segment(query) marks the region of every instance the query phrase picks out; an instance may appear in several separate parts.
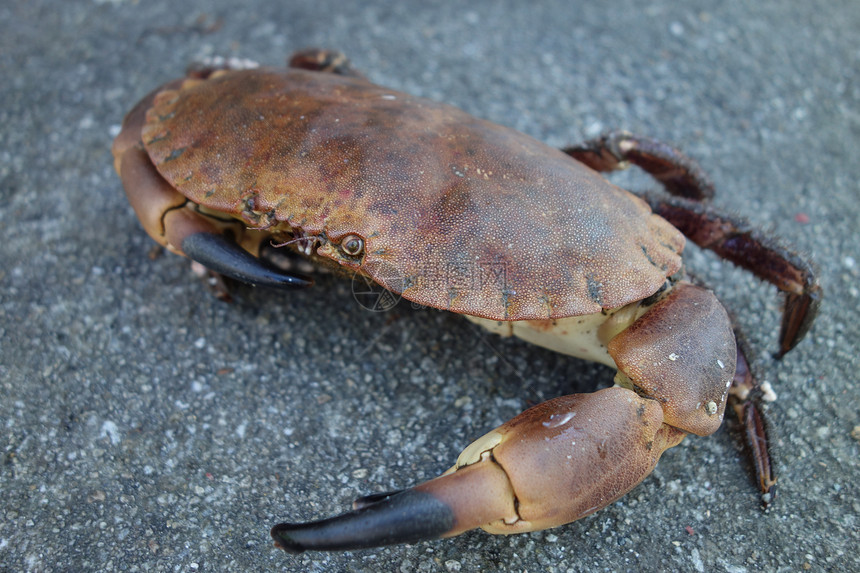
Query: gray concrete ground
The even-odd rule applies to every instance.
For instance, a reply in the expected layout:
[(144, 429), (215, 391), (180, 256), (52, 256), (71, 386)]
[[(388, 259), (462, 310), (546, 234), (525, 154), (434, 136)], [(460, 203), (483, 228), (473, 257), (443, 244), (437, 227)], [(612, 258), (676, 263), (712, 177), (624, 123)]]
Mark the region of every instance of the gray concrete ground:
[[(567, 2), (297, 2), (42, 1), (0, 3), (0, 418), (2, 425), (0, 571), (625, 571), (858, 571), (858, 324), (860, 133), (860, 4), (853, 0), (762, 2)], [(718, 185), (717, 203), (788, 239), (817, 262), (827, 299), (812, 335), (780, 363), (771, 362), (779, 309), (775, 290), (693, 248), (688, 261), (736, 313), (761, 357), (757, 363), (780, 397), (772, 408), (781, 495), (768, 513), (761, 513), (731, 421), (709, 439), (692, 439), (666, 454), (654, 474), (620, 501), (583, 521), (550, 531), (501, 538), (475, 532), (450, 540), (342, 554), (286, 555), (272, 548), (267, 529), (279, 520), (316, 518), (341, 511), (359, 494), (405, 486), (445, 469), (468, 442), (537, 401), (610, 382), (612, 372), (520, 343), (481, 334), (459, 317), (402, 304), (387, 313), (370, 313), (354, 302), (348, 282), (322, 275), (314, 289), (289, 295), (243, 288), (235, 305), (215, 301), (181, 258), (159, 252), (140, 228), (112, 170), (109, 147), (124, 114), (147, 90), (182, 73), (188, 61), (212, 54), (242, 56), (277, 66), (291, 50), (309, 46), (341, 48), (377, 83), (451, 103), (559, 146), (620, 127), (676, 143), (701, 161)], [(635, 189), (649, 188), (651, 181), (634, 175), (615, 179)]]

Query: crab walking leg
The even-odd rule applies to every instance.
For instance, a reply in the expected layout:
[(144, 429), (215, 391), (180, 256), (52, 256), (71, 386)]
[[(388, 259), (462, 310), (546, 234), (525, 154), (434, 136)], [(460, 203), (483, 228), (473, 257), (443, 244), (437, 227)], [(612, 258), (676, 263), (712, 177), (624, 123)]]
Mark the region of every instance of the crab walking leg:
[(601, 137), (561, 150), (575, 159), (598, 171), (604, 172), (623, 169), (632, 163), (637, 166), (657, 180), (672, 194), (700, 201), (712, 198), (714, 194), (714, 186), (701, 168), (694, 160), (668, 144), (653, 139), (636, 136), (624, 131), (613, 131)]
[(644, 197), (654, 211), (667, 220), (687, 237), (699, 246), (710, 250), (772, 284), (785, 294), (785, 302), (779, 338), (780, 347), (775, 357), (780, 358), (801, 341), (808, 331), (817, 314), (822, 298), (822, 293), (813, 268), (806, 260), (756, 230), (743, 220), (691, 201), (678, 197), (660, 197), (648, 195)]
[(770, 453), (767, 420), (762, 411), (760, 403), (764, 398), (765, 391), (753, 375), (746, 357), (745, 346), (738, 337), (736, 369), (731, 390), (730, 402), (744, 431), (744, 435), (754, 467), (759, 487), (762, 494), (762, 504), (766, 507), (775, 497), (777, 480)]
[(518, 533), (560, 526), (591, 514), (618, 499), (649, 475), (665, 450), (678, 444), (687, 433), (663, 423), (663, 412), (659, 403), (618, 386), (593, 393), (560, 397), (534, 406), (476, 441), (465, 449), (452, 469), (441, 476), (402, 492), (359, 499), (359, 509), (325, 520), (299, 524), (280, 523), (271, 530), (276, 546), (294, 554), (306, 550), (349, 550), (452, 536), (479, 527), (491, 533)]

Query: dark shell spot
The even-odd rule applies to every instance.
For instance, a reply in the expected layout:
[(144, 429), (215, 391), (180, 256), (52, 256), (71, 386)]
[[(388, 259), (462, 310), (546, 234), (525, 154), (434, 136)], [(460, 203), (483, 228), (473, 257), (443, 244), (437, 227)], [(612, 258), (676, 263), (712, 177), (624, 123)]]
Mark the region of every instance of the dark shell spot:
[(597, 280), (593, 275), (589, 275), (586, 277), (587, 281), (587, 287), (589, 298), (596, 303), (603, 306), (601, 292), (603, 284)]
[(163, 163), (174, 160), (178, 158), (186, 151), (187, 147), (183, 147), (172, 151), (163, 161)]
[(658, 266), (650, 255), (647, 249), (644, 245), (640, 245), (640, 247), (645, 257), (652, 266), (657, 267), (659, 267)]

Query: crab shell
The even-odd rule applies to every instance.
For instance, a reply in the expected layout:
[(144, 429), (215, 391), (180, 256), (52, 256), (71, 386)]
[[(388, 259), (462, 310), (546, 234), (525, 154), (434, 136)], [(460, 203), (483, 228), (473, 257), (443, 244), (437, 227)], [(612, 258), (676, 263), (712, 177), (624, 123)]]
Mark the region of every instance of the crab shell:
[[(374, 85), (362, 79), (295, 69), (283, 70), (259, 69), (216, 73), (212, 78), (173, 84), (155, 96), (142, 129), (142, 141), (153, 164), (168, 183), (203, 210), (229, 216), (272, 234), (275, 241), (299, 237), (319, 244), (315, 254), (365, 274), (383, 286), (419, 304), (495, 320), (536, 320), (591, 314), (641, 300), (655, 293), (680, 268), (684, 237), (638, 198), (560, 151), (516, 131), (475, 118), (455, 108)], [(356, 254), (346, 238), (363, 240), (364, 250)]]

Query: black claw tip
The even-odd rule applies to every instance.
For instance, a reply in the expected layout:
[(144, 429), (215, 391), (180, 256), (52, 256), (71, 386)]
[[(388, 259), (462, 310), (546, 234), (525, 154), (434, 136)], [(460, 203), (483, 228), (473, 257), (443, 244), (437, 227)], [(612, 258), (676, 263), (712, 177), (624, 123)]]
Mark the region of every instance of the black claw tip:
[(282, 523), (273, 527), (271, 533), (276, 545), (289, 553), (297, 554), (307, 550), (350, 550), (376, 547), (400, 543), (408, 543), (439, 538), (454, 527), (455, 520), (452, 509), (429, 493), (413, 490), (406, 490), (395, 494), (382, 494), (360, 498), (367, 501), (361, 508), (335, 517), (313, 522), (296, 524)]
[(305, 551), (305, 547), (298, 543), (291, 537), (290, 533), (296, 526), (292, 524), (283, 523), (275, 526), (271, 529), (271, 535), (274, 541), (275, 546), (291, 554), (299, 554)]
[(182, 242), (181, 248), (186, 255), (193, 260), (200, 263), (213, 271), (245, 283), (285, 289), (291, 289), (308, 287), (313, 284), (313, 280), (303, 275), (284, 272), (253, 256), (223, 235), (200, 232), (188, 236)]

